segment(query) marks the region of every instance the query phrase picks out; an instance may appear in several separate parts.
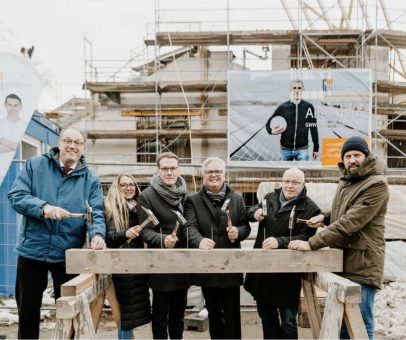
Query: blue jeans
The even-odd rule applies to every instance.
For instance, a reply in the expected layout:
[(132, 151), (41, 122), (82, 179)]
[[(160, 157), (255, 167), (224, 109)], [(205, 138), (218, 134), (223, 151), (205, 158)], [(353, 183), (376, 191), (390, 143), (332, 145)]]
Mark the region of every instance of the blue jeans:
[(298, 306), (281, 307), (273, 304), (262, 301), (257, 301), (257, 310), (262, 322), (263, 334), (264, 339), (298, 339), (297, 327), (297, 323), (296, 319), (298, 310)]
[[(375, 300), (376, 288), (373, 286), (361, 284), (361, 302), (359, 305), (362, 317), (365, 324), (366, 329), (369, 339), (374, 339), (374, 304)], [(349, 339), (349, 335), (347, 329), (343, 323), (340, 335), (340, 339)]]
[(294, 160), (299, 161), (308, 161), (309, 159), (309, 149), (307, 148), (292, 150), (294, 149), (287, 149), (281, 148), (280, 155), (281, 161), (290, 161)]
[(118, 329), (118, 339), (123, 340), (129, 340), (133, 338), (133, 329), (125, 330), (121, 329), (121, 324)]

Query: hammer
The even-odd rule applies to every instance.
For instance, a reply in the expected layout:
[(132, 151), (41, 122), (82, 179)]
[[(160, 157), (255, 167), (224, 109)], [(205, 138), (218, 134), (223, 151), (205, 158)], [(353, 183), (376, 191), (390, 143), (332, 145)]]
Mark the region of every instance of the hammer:
[(267, 201), (265, 197), (264, 200), (262, 202), (262, 206), (263, 212), (262, 214), (264, 217), (267, 216), (268, 211), (267, 208)]
[(176, 215), (177, 219), (174, 230), (173, 229), (172, 235), (175, 239), (176, 237), (178, 228), (180, 225), (184, 225), (187, 222), (183, 215), (178, 211), (174, 210), (172, 210)]
[(295, 220), (294, 215), (295, 217), (295, 211), (296, 205), (294, 205), (291, 211), (289, 218), (289, 222), (288, 227), (290, 234), (290, 240), (291, 242), (293, 227), (294, 229)]
[[(140, 225), (140, 230), (144, 229), (142, 228), (144, 227), (151, 222), (154, 224), (152, 225), (158, 225), (159, 223), (159, 221), (151, 210), (141, 206), (141, 207), (147, 215), (147, 217)], [(130, 237), (127, 241), (127, 243), (129, 243), (131, 242), (131, 238)]]
[(62, 218), (79, 218), (86, 219), (87, 223), (87, 225), (91, 225), (93, 222), (93, 210), (90, 206), (87, 200), (86, 201), (86, 213), (70, 213), (66, 215), (62, 216)]
[(141, 229), (147, 225), (148, 223), (152, 222), (154, 226), (159, 224), (159, 221), (151, 210), (146, 208), (142, 206), (141, 207), (147, 215), (147, 217), (140, 225)]
[[(226, 199), (221, 209), (222, 212), (226, 214), (227, 218), (227, 231), (230, 231), (232, 227), (232, 222), (230, 216), (229, 209), (229, 205), (231, 201), (229, 197), (228, 199)], [(232, 244), (233, 242), (234, 244), (235, 240), (230, 240)]]

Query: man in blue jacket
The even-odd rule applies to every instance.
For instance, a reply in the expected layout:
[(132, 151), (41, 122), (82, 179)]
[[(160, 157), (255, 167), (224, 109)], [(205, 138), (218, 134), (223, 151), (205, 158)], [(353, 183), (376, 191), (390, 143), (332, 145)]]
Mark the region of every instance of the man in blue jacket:
[[(16, 179), (8, 197), (14, 209), (23, 216), (16, 248), (18, 256), (16, 284), (16, 298), (19, 315), (19, 323), (18, 338), (23, 339), (38, 339), (39, 333), (40, 312), (43, 293), (48, 283), (48, 271), (52, 276), (56, 300), (60, 297), (60, 286), (74, 276), (66, 273), (65, 264), (65, 250), (73, 248), (82, 248), (85, 242), (87, 232), (90, 240), (92, 249), (103, 249), (105, 245), (104, 239), (106, 226), (103, 215), (102, 200), (103, 196), (99, 178), (89, 170), (83, 155), (85, 148), (85, 136), (78, 130), (70, 128), (61, 132), (59, 143), (59, 147), (52, 149), (50, 153), (29, 159)], [(87, 227), (85, 219), (64, 218), (70, 212), (86, 212), (86, 200), (93, 209), (93, 223)]]

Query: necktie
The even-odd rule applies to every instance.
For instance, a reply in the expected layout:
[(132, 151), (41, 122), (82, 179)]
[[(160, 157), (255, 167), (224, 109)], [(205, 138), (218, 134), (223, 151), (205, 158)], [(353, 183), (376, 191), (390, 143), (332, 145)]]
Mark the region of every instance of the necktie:
[(68, 167), (62, 167), (63, 177), (67, 177), (68, 175), (68, 173), (71, 169)]

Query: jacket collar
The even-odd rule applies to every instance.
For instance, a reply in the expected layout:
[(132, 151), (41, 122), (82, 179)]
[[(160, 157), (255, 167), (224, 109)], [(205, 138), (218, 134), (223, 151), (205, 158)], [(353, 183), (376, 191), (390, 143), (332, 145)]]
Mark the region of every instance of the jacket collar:
[[(209, 198), (205, 193), (205, 191), (204, 187), (202, 187), (199, 193), (199, 194), (202, 198), (203, 201), (209, 210), (213, 218), (217, 218), (216, 210), (211, 202)], [(226, 192), (225, 199), (226, 199), (234, 192), (226, 183)]]
[[(60, 149), (57, 147), (53, 147), (50, 151), (44, 155), (46, 157), (55, 163), (60, 171), (63, 171), (61, 170), (60, 161)], [(76, 166), (72, 171), (72, 174), (78, 173), (88, 168), (87, 163), (84, 155), (82, 155), (79, 160)]]

